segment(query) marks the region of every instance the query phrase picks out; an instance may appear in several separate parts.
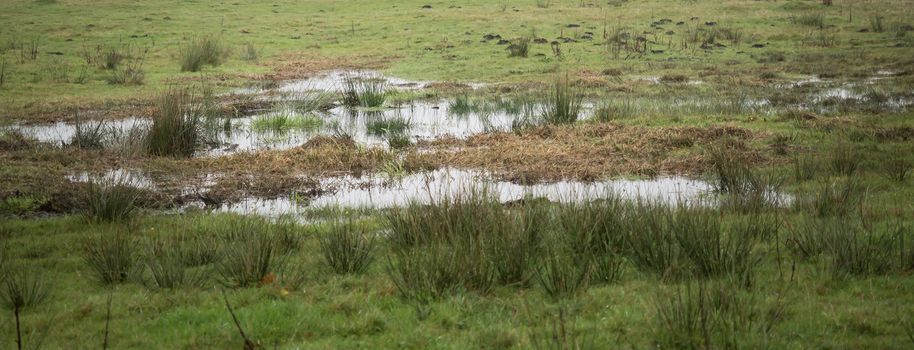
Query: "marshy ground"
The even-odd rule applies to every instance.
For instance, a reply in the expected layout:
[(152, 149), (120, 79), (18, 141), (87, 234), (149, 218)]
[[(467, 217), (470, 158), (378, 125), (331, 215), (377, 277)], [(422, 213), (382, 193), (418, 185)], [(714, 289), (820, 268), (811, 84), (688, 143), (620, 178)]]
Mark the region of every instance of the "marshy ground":
[(291, 1), (203, 2), (52, 0), (15, 0), (0, 6), (0, 345), (23, 348), (513, 348), (588, 349), (615, 348), (914, 348), (914, 67), (914, 16), (909, 1), (614, 1)]

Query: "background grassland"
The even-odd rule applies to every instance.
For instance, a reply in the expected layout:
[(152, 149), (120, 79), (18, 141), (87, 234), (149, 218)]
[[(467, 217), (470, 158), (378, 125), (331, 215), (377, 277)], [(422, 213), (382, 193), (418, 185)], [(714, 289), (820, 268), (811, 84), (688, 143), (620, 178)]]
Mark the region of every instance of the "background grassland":
[[(812, 1), (640, 1), (636, 2), (552, 1), (544, 9), (531, 0), (501, 1), (371, 1), (256, 1), (246, 2), (162, 1), (156, 0), (140, 2), (65, 0), (49, 3), (27, 0), (17, 0), (0, 3), (0, 45), (9, 76), (1, 90), (4, 116), (21, 117), (28, 111), (78, 105), (93, 105), (102, 101), (140, 99), (176, 80), (210, 78), (222, 85), (243, 85), (249, 78), (272, 72), (279, 77), (294, 77), (326, 68), (380, 68), (403, 78), (451, 81), (508, 82), (542, 81), (559, 70), (571, 70), (585, 77), (612, 67), (628, 77), (680, 74), (731, 83), (749, 79), (761, 69), (779, 71), (788, 74), (868, 75), (879, 69), (903, 69), (911, 64), (912, 36), (891, 30), (912, 21), (911, 9), (901, 0), (872, 1), (865, 4), (840, 0), (827, 7)], [(106, 81), (109, 72), (86, 66), (81, 53), (99, 46), (130, 48), (132, 59), (141, 59), (146, 84), (137, 86), (110, 85)], [(193, 38), (209, 35), (220, 38), (230, 51), (227, 61), (216, 67), (205, 67), (204, 73), (180, 72), (180, 48)], [(549, 44), (534, 44), (528, 58), (509, 58), (505, 46), (482, 40), (484, 34), (497, 34), (506, 39), (533, 35), (552, 41), (559, 37), (575, 38), (578, 42), (561, 44), (562, 57), (554, 56)], [(654, 42), (646, 53), (614, 55), (604, 39), (622, 31)], [(725, 46), (705, 50), (691, 42), (686, 49), (681, 44), (688, 33), (721, 29), (740, 32), (739, 41), (716, 40)], [(38, 59), (19, 62), (20, 48), (38, 42)], [(884, 32), (864, 31), (875, 16), (883, 16)], [(257, 61), (241, 59), (249, 42), (260, 52)], [(805, 25), (797, 19), (812, 16), (823, 19), (824, 28)], [(826, 32), (835, 43), (824, 48), (813, 41)], [(68, 71), (70, 83), (53, 78), (53, 72)], [(662, 19), (672, 20), (655, 29), (651, 24)], [(592, 33), (592, 40), (580, 38), (587, 32)]]

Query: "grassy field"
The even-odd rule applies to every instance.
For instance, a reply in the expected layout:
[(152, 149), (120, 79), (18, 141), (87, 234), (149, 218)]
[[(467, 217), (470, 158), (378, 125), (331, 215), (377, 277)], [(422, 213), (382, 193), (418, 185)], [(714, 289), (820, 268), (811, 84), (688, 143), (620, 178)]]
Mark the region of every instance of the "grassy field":
[[(833, 1), (666, 0), (370, 1), (201, 1), (11, 0), (0, 3), (0, 285), (0, 346), (7, 348), (208, 348), (675, 349), (761, 348), (904, 349), (914, 347), (914, 73), (914, 7), (909, 0)], [(311, 205), (312, 201), (354, 189), (404, 186), (403, 178), (444, 169), (474, 170), (513, 185), (599, 183), (620, 178), (650, 181), (675, 176), (698, 180), (712, 188), (702, 202), (656, 203), (606, 192), (603, 199), (562, 202), (528, 196), (503, 203), (487, 182), (472, 183), (451, 196), (394, 208)], [(344, 73), (338, 90), (298, 91), (289, 86), (327, 71), (369, 71), (367, 75)], [(285, 200), (299, 208), (293, 214), (258, 216), (252, 208), (225, 214), (250, 200)], [(76, 125), (71, 136), (39, 140), (30, 129)], [(420, 83), (395, 85), (377, 77), (382, 76)]]
[[(108, 101), (138, 101), (177, 80), (212, 79), (217, 85), (243, 86), (251, 80), (296, 78), (328, 68), (379, 68), (402, 78), (473, 82), (522, 82), (546, 80), (557, 71), (567, 70), (595, 79), (606, 69), (618, 71), (622, 77), (677, 75), (713, 82), (752, 84), (764, 72), (790, 76), (822, 74), (833, 76), (867, 76), (878, 70), (904, 69), (910, 65), (911, 36), (904, 34), (912, 14), (905, 1), (873, 1), (862, 5), (843, 0), (825, 8), (814, 1), (667, 1), (647, 2), (507, 1), (436, 2), (432, 1), (370, 2), (341, 1), (210, 3), (200, 1), (123, 3), (116, 1), (6, 1), (1, 6), (3, 27), (0, 37), (6, 80), (3, 85), (3, 115), (17, 119), (61, 110), (102, 105)], [(187, 42), (206, 37), (217, 38), (228, 53), (219, 67), (204, 66), (203, 72), (181, 72), (180, 55)], [(113, 50), (143, 73), (143, 85), (108, 84), (113, 72), (100, 68), (95, 57)], [(534, 37), (559, 42), (560, 57), (555, 56), (551, 45), (532, 43), (527, 58), (510, 57), (498, 40), (483, 40), (488, 33), (509, 40), (521, 37)], [(621, 38), (622, 45), (606, 44), (606, 38)], [(247, 55), (249, 43), (257, 55)], [(882, 30), (871, 29), (877, 20)], [(710, 40), (710, 50), (700, 48)]]

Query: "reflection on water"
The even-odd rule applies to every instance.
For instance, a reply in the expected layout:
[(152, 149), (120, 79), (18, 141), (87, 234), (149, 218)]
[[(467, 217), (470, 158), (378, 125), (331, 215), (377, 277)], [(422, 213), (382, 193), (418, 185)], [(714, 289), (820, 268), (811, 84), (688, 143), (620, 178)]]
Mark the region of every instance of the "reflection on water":
[[(68, 143), (76, 133), (77, 127), (75, 123), (63, 122), (57, 122), (53, 124), (13, 125), (13, 129), (20, 131), (25, 135), (38, 141), (56, 144)], [(142, 118), (134, 118), (129, 118), (103, 121), (101, 126), (108, 134), (125, 134), (134, 128), (143, 127), (148, 127), (151, 123), (150, 119)], [(99, 121), (87, 121), (82, 123), (81, 127), (84, 130), (95, 129), (98, 125)]]
[(417, 102), (394, 108), (375, 110), (354, 110), (343, 107), (334, 108), (327, 113), (316, 113), (323, 122), (323, 127), (313, 130), (291, 130), (281, 133), (260, 133), (252, 130), (251, 125), (259, 116), (234, 119), (231, 133), (219, 133), (219, 142), (234, 151), (245, 151), (263, 149), (288, 149), (302, 144), (316, 135), (331, 135), (342, 133), (352, 136), (357, 143), (368, 145), (386, 145), (387, 136), (383, 133), (372, 132), (369, 128), (371, 121), (400, 120), (409, 124), (404, 133), (412, 139), (431, 139), (446, 135), (462, 138), (479, 133), (500, 130), (510, 130), (512, 123), (518, 116), (504, 111), (474, 112), (458, 115), (448, 114), (449, 100), (435, 102)]

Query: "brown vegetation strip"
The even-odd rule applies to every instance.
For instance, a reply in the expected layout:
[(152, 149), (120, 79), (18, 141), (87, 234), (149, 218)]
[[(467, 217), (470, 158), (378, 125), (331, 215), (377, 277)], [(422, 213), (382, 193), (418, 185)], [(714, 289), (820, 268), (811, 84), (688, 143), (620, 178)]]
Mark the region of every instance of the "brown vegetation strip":
[(371, 171), (392, 160), (394, 156), (391, 152), (382, 149), (358, 147), (351, 139), (342, 139), (323, 136), (319, 136), (312, 139), (302, 146), (290, 150), (280, 151), (272, 150), (237, 154), (225, 157), (211, 158), (203, 158), (191, 160), (197, 168), (213, 172), (236, 174), (295, 174), (317, 176), (326, 176), (342, 174), (352, 174), (356, 175)]
[(762, 157), (745, 146), (745, 142), (757, 138), (756, 134), (748, 130), (732, 126), (647, 128), (610, 124), (588, 124), (568, 127), (545, 127), (519, 134), (503, 132), (473, 136), (465, 140), (444, 139), (423, 143), (424, 152), (411, 152), (407, 158), (407, 165), (412, 168), (433, 168), (447, 166), (484, 169), (494, 172), (503, 178), (518, 182), (552, 181), (564, 179), (590, 180), (619, 175), (671, 173), (684, 174), (701, 172), (705, 163), (698, 147), (723, 140), (728, 140), (742, 146), (732, 148), (737, 152), (753, 153), (747, 159), (762, 161)]
[(389, 66), (391, 62), (397, 60), (399, 57), (391, 56), (378, 56), (368, 55), (337, 57), (329, 57), (299, 52), (282, 55), (275, 59), (270, 65), (273, 69), (273, 72), (261, 75), (250, 75), (251, 78), (259, 79), (278, 80), (301, 79), (309, 77), (317, 73), (329, 70), (350, 70), (381, 69)]

